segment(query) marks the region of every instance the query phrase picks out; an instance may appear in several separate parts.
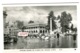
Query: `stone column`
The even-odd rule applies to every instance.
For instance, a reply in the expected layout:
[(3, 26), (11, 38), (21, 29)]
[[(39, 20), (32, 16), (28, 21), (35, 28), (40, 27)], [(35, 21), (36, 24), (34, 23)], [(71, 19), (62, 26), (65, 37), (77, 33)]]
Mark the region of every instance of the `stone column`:
[(50, 18), (50, 35), (52, 31), (52, 18)]
[(54, 38), (52, 32), (52, 16), (50, 19), (50, 40), (49, 38), (50, 42), (50, 47), (51, 49), (54, 45), (54, 40), (53, 42)]

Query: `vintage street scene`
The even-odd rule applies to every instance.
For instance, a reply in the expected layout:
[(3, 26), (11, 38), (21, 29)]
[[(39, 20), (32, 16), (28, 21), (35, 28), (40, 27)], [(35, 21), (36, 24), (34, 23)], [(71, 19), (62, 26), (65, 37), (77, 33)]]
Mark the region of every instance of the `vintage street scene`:
[(62, 6), (13, 6), (15, 7), (11, 6), (3, 7), (3, 13), (4, 29), (4, 35), (3, 33), (4, 37), (3, 35), (4, 41), (4, 49), (42, 49), (49, 48), (47, 49), (52, 48), (77, 48), (77, 6), (75, 5), (66, 5)]

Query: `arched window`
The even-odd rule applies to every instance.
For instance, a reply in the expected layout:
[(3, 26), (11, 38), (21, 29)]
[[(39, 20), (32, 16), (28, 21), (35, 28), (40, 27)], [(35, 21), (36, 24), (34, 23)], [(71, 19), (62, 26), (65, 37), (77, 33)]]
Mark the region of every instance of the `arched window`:
[(47, 31), (48, 30), (45, 30), (45, 34)]
[(44, 34), (44, 29), (43, 32)]
[(40, 30), (40, 33), (42, 33), (42, 30)]
[(35, 34), (35, 29), (34, 32)]
[(37, 34), (37, 29), (36, 32)]
[(37, 28), (36, 26), (35, 28)]

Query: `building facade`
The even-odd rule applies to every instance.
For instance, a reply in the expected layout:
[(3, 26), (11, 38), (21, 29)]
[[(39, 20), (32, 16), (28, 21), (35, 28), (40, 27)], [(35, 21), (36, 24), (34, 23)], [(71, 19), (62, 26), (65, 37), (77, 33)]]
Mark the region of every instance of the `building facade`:
[(33, 23), (29, 23), (31, 24), (27, 24), (26, 29), (24, 31), (28, 32), (28, 34), (33, 35), (42, 34), (47, 33), (47, 29), (45, 28), (46, 26), (46, 24)]

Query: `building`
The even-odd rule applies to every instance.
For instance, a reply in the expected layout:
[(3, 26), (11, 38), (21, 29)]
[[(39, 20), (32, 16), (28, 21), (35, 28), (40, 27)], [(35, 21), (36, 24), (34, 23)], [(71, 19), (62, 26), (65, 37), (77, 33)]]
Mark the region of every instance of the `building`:
[(31, 24), (27, 24), (26, 29), (24, 31), (28, 32), (30, 35), (34, 35), (47, 33), (47, 29), (45, 28), (46, 26), (46, 24), (33, 23), (29, 23)]
[(4, 29), (6, 24), (6, 19), (7, 15), (6, 11), (3, 11), (3, 15), (4, 23)]
[(4, 23), (4, 35), (6, 34), (10, 34), (7, 32), (8, 28), (6, 26), (6, 19), (7, 15), (6, 11), (3, 11), (3, 15)]
[(9, 27), (9, 32), (10, 36), (17, 36), (18, 32), (22, 32), (20, 31), (22, 30), (17, 27), (17, 23), (16, 22), (12, 22), (12, 25), (9, 25), (8, 29)]

